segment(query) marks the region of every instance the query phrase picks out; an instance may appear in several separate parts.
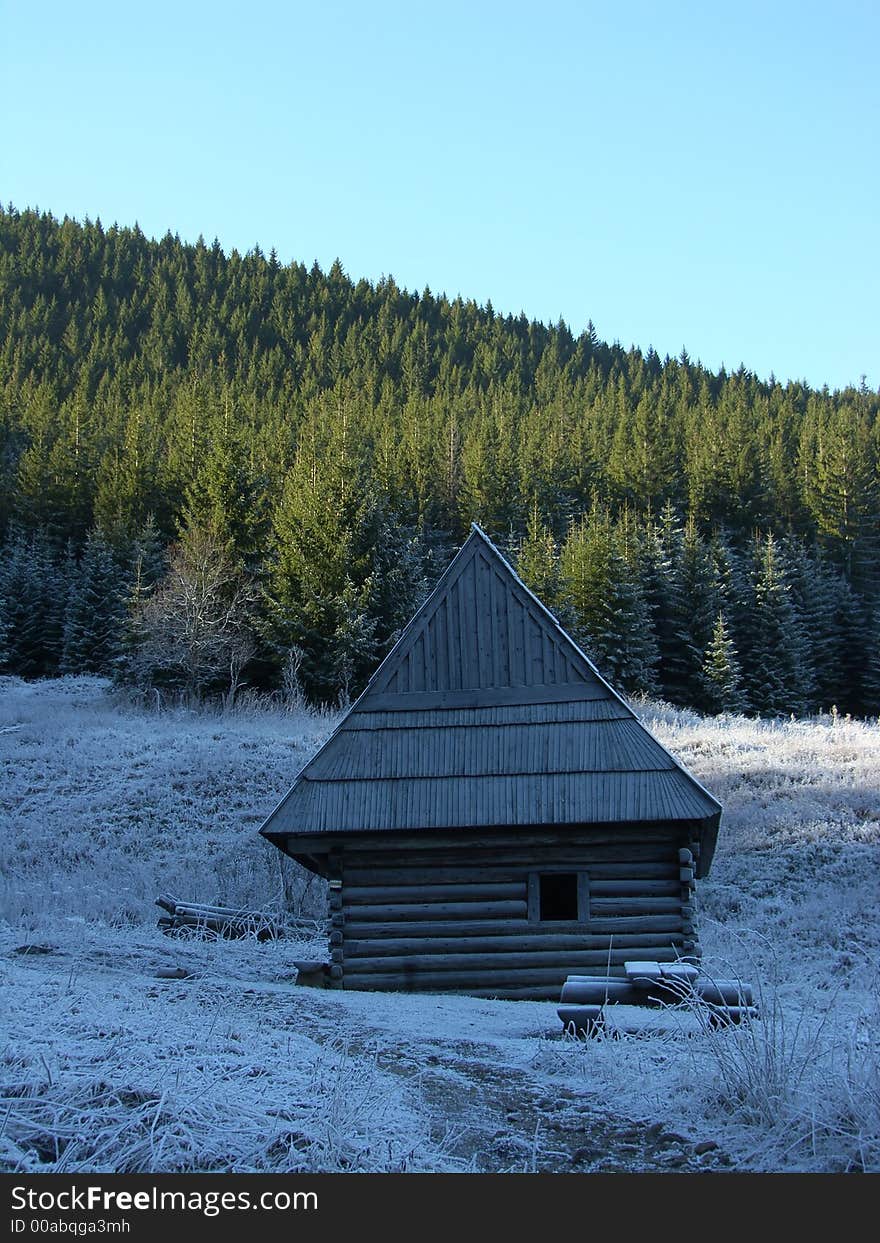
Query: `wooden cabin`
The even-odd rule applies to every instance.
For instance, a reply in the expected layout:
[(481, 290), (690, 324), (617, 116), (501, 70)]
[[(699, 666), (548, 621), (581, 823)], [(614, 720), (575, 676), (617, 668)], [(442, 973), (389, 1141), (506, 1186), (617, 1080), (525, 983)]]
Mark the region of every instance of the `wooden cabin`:
[(265, 837), (307, 868), (330, 879), (330, 986), (364, 990), (420, 990), (505, 998), (556, 999), (571, 974), (623, 975), (624, 960), (670, 961), (699, 955), (694, 918), (693, 880), (708, 873), (722, 809), (713, 797), (655, 740), (477, 526), (360, 696), (260, 830)]

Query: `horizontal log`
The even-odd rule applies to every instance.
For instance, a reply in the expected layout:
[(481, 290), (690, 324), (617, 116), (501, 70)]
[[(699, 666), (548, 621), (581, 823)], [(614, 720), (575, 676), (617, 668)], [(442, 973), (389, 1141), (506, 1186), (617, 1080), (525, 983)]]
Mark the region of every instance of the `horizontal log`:
[(194, 914), (177, 912), (173, 916), (167, 917), (171, 923), (179, 927), (201, 928), (213, 931), (235, 930), (242, 933), (254, 931), (276, 934), (278, 928), (273, 920), (255, 915), (247, 916), (212, 916), (205, 914)]
[(688, 866), (679, 868), (679, 878), (681, 883), (689, 887), (694, 883), (694, 871), (693, 867)]
[[(469, 884), (476, 879), (491, 883), (510, 882), (526, 878), (536, 867), (534, 860), (528, 863), (512, 863), (505, 852), (504, 865), (499, 867), (497, 856), (494, 861), (495, 865), (463, 862), (457, 866), (438, 866), (424, 860), (397, 866), (366, 866), (352, 865), (346, 857), (344, 869), (344, 886), (428, 884)], [(588, 868), (591, 880), (636, 879), (674, 880), (679, 874), (678, 865), (671, 859), (667, 862), (644, 863), (632, 862), (591, 862)], [(558, 865), (559, 870), (584, 870), (589, 862), (579, 857)]]
[(392, 833), (386, 833), (382, 840), (362, 849), (348, 840), (342, 867), (383, 867), (409, 865), (418, 866), (471, 866), (483, 864), (498, 867), (502, 856), (505, 866), (514, 861), (529, 866), (537, 859), (557, 854), (560, 862), (611, 863), (633, 860), (643, 862), (676, 863), (675, 837), (667, 830), (637, 831), (624, 828), (589, 836), (563, 830), (556, 834), (518, 834), (514, 839), (471, 837), (466, 829), (458, 831), (454, 843), (432, 845), (427, 833), (410, 835), (403, 842)]
[(661, 932), (665, 931), (676, 932), (680, 930), (681, 918), (676, 912), (672, 914), (635, 915), (630, 916), (624, 915), (614, 917), (598, 918), (592, 915), (588, 923), (589, 932), (606, 932), (613, 937), (624, 932)]
[(350, 981), (368, 981), (371, 988), (384, 991), (433, 991), (468, 990), (472, 988), (490, 989), (527, 987), (533, 985), (554, 985), (558, 997), (566, 975), (564, 963), (559, 969), (535, 967), (521, 970), (503, 970), (499, 968), (467, 971), (462, 969), (446, 972), (372, 972), (352, 973), (346, 960), (345, 978), (347, 987)]
[(175, 916), (182, 918), (199, 919), (203, 918), (214, 919), (259, 921), (266, 924), (275, 922), (273, 917), (262, 912), (249, 910), (245, 908), (234, 908), (192, 904), (177, 903), (173, 912)]
[[(436, 901), (494, 901), (519, 898), (524, 894), (528, 874), (524, 873), (520, 880), (509, 882), (488, 882), (478, 876), (471, 882), (455, 884), (427, 884), (358, 886), (346, 879), (343, 900), (345, 906), (380, 904), (403, 904)], [(677, 880), (630, 879), (624, 880), (595, 880), (589, 876), (590, 893), (595, 897), (626, 896), (636, 898), (653, 896), (674, 898), (681, 903), (681, 886)], [(331, 909), (334, 909), (334, 895), (331, 895)]]
[[(559, 996), (558, 984), (532, 985), (523, 987), (493, 988), (472, 987), (460, 988), (445, 988), (441, 990), (443, 995), (468, 996), (489, 1000), (520, 1001), (543, 1001), (558, 1002)], [(400, 989), (383, 990), (375, 988), (368, 977), (351, 980), (346, 976), (345, 987), (346, 991), (404, 991)]]
[(561, 990), (560, 999), (563, 1003), (584, 1004), (604, 1004), (604, 1003), (644, 1005), (651, 995), (647, 990), (639, 987), (627, 978), (602, 979), (579, 976), (575, 978), (570, 977), (565, 981)]
[(398, 904), (465, 901), (472, 902), (494, 902), (512, 899), (525, 900), (525, 877), (523, 880), (505, 883), (487, 882), (477, 878), (473, 883), (451, 884), (375, 885), (359, 887), (346, 880), (344, 892), (344, 902), (346, 906), (377, 904)]
[(526, 900), (445, 903), (441, 902), (379, 905), (360, 905), (345, 908), (346, 916), (363, 924), (373, 920), (382, 922), (405, 921), (416, 922), (420, 919), (433, 921), (462, 919), (467, 920), (499, 918), (504, 917), (525, 919), (527, 912)]
[(647, 896), (674, 897), (680, 901), (680, 883), (676, 880), (655, 880), (641, 879), (611, 880), (596, 880), (590, 874), (590, 890), (592, 898), (624, 895), (635, 897)]
[[(561, 978), (585, 968), (600, 968), (607, 964), (622, 964), (629, 958), (631, 951), (626, 949), (608, 951), (604, 950), (540, 951), (488, 954), (407, 955), (394, 958), (353, 956), (346, 950), (345, 962), (346, 974), (402, 973), (435, 974), (463, 971), (478, 972), (500, 970), (514, 972), (542, 967), (555, 969)], [(670, 961), (674, 957), (674, 949), (669, 948)]]
[[(361, 921), (359, 907), (352, 910), (344, 925), (346, 939), (377, 939), (384, 936), (401, 937), (448, 937), (472, 935), (527, 935), (530, 928), (540, 929), (542, 933), (549, 934), (549, 924), (531, 924), (524, 918), (500, 920), (494, 919), (423, 920)], [(630, 934), (680, 934), (682, 921), (678, 915), (639, 916), (610, 918), (602, 920), (592, 919), (585, 923), (574, 921), (552, 921), (553, 935), (607, 935), (612, 938)]]
[[(511, 988), (491, 990), (475, 989), (468, 990), (462, 994), (492, 1000), (511, 1000), (549, 1001), (554, 1002), (558, 1001), (558, 988), (551, 985), (522, 988)], [(457, 993), (460, 990), (449, 990)]]
[(163, 893), (156, 897), (155, 904), (169, 913), (173, 915), (177, 905), (176, 900), (168, 895)]
[(506, 935), (478, 936), (397, 937), (345, 939), (345, 951), (347, 958), (368, 957), (383, 957), (413, 954), (420, 955), (446, 954), (517, 953), (550, 950), (561, 953), (572, 950), (607, 950), (612, 945), (635, 956), (651, 958), (656, 948), (665, 948), (682, 940), (677, 934), (625, 934), (610, 938), (606, 935), (563, 935), (541, 934), (531, 935), (512, 932)]
[(633, 897), (600, 898), (591, 897), (590, 908), (592, 918), (613, 915), (633, 915), (643, 913), (663, 913), (681, 910), (682, 904), (679, 897), (647, 897), (643, 898)]
[(518, 870), (508, 865), (506, 853), (502, 862), (496, 857), (493, 865), (462, 861), (456, 865), (437, 866), (426, 857), (415, 855), (406, 863), (393, 864), (386, 859), (382, 864), (363, 865), (346, 856), (344, 866), (344, 882), (346, 887), (353, 885), (406, 885), (412, 883), (452, 884), (467, 883), (477, 876), (489, 882), (509, 883), (517, 879)]

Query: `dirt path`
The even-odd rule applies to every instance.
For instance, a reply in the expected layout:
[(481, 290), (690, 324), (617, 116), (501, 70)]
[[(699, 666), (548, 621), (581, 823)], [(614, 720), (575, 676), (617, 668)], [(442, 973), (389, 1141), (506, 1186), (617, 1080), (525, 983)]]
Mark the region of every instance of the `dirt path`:
[[(270, 964), (258, 955), (238, 960), (230, 953), (230, 977), (210, 975), (210, 986), (228, 1000), (229, 1011), (263, 1027), (289, 1028), (291, 1022), (314, 1042), (338, 1047), (341, 1041), (350, 1057), (366, 1059), (400, 1080), (429, 1124), (432, 1143), (462, 1168), (482, 1172), (669, 1172), (722, 1171), (730, 1166), (729, 1158), (712, 1145), (694, 1144), (659, 1123), (634, 1122), (601, 1110), (571, 1087), (551, 1085), (522, 1065), (496, 1041), (480, 1039), (482, 1010), (467, 1011), (466, 1018), (474, 1033), (465, 1036), (450, 1023), (416, 1035), (412, 1020), (425, 1002), (415, 999), (327, 993), (322, 990), (298, 987), (262, 968)], [(178, 1007), (191, 1007), (193, 992), (205, 969), (198, 947), (187, 949), (167, 942), (147, 943), (129, 938), (110, 950), (93, 947), (89, 953), (75, 955), (76, 988), (85, 997), (112, 981), (166, 1008), (170, 1020)], [(45, 952), (11, 953), (17, 963), (31, 972), (66, 971), (70, 954), (56, 946), (46, 946)], [(436, 1006), (451, 1005), (449, 999), (437, 998)]]
[[(468, 1167), (480, 1172), (721, 1172), (730, 1167), (730, 1158), (714, 1146), (696, 1145), (660, 1124), (637, 1123), (601, 1112), (568, 1087), (552, 1091), (520, 1068), (504, 1062), (494, 1047), (471, 1041), (453, 1041), (440, 1050), (435, 1040), (428, 1051), (403, 1044), (387, 1047), (377, 1056), (380, 1067), (405, 1079), (431, 1118), (433, 1137)], [(388, 1034), (377, 1029), (352, 1038), (350, 1047), (373, 1053)]]

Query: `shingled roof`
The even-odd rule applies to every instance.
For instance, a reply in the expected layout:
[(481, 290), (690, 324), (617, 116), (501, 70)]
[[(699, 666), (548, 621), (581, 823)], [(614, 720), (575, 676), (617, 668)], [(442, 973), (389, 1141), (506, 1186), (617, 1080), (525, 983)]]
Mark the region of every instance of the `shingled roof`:
[(477, 525), (360, 696), (259, 831), (272, 841), (303, 834), (529, 826), (620, 825), (685, 821), (697, 825), (704, 840), (699, 873), (709, 870), (721, 807), (648, 731), (515, 572)]

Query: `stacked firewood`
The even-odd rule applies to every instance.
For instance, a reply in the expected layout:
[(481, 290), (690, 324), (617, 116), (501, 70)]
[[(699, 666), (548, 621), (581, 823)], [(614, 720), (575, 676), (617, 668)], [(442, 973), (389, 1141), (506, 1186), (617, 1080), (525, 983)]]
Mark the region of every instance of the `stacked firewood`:
[(685, 1005), (692, 1008), (712, 1026), (746, 1021), (757, 1016), (752, 987), (738, 980), (718, 979), (702, 972), (694, 965), (684, 962), (668, 964), (649, 961), (629, 961), (624, 964), (626, 978), (570, 975), (563, 986), (558, 1014), (565, 1028), (588, 1034), (601, 1027), (606, 1005), (666, 1006)]
[(251, 936), (261, 941), (275, 939), (281, 935), (280, 927), (273, 917), (264, 913), (250, 911), (245, 909), (181, 902), (166, 894), (160, 894), (155, 903), (167, 913), (158, 919), (158, 925), (164, 932), (171, 933), (186, 930), (230, 938), (242, 938)]

